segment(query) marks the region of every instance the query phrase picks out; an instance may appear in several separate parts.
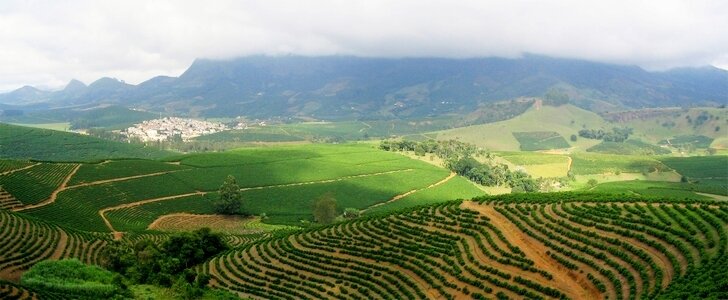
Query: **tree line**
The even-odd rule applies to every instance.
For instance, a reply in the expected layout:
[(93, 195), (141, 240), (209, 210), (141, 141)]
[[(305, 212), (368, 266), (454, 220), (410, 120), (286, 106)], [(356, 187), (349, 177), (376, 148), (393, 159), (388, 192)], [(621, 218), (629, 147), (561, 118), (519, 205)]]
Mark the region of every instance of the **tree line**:
[[(507, 165), (493, 161), (491, 155), (484, 150), (478, 148), (474, 145), (454, 140), (441, 141), (431, 140), (420, 142), (404, 140), (383, 140), (380, 145), (380, 149), (388, 151), (413, 151), (418, 157), (430, 153), (444, 160), (446, 168), (479, 184), (486, 186), (507, 186), (512, 188), (512, 192), (539, 192), (540, 182), (521, 170), (511, 170)], [(483, 157), (485, 161), (476, 159), (476, 157)]]
[(612, 129), (612, 132), (605, 131), (601, 129), (583, 129), (578, 132), (579, 136), (590, 139), (594, 139), (601, 140), (609, 142), (623, 142), (628, 139), (633, 132), (633, 128), (618, 128), (616, 127)]

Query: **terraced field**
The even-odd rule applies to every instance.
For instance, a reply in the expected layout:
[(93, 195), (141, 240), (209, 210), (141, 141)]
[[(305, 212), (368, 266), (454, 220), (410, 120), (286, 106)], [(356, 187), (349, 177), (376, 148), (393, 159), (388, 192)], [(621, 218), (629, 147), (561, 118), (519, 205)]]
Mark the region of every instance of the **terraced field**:
[(531, 200), (503, 201), (487, 198), (479, 202), (455, 202), (413, 209), (407, 212), (349, 222), (269, 240), (263, 240), (214, 258), (200, 268), (214, 277), (212, 285), (254, 298), (293, 299), (400, 299), (511, 298), (632, 299), (658, 296), (673, 280), (690, 276), (697, 270), (722, 260), (727, 253), (728, 206), (724, 204), (703, 205), (685, 202), (647, 202), (624, 201), (574, 202), (535, 197)]
[(27, 218), (22, 215), (0, 210), (0, 278), (7, 280), (17, 280), (21, 273), (37, 262), (48, 259), (76, 258), (87, 263), (98, 263), (100, 251), (112, 236), (103, 234), (89, 233), (60, 227), (56, 225)]

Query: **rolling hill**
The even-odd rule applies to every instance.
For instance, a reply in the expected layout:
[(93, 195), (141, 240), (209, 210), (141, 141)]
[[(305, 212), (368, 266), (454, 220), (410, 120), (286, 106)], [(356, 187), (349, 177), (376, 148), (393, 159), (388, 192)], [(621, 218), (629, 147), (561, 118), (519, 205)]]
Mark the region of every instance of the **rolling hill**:
[(141, 145), (116, 142), (74, 133), (12, 125), (0, 123), (0, 159), (28, 159), (48, 161), (90, 161), (117, 158), (159, 158), (171, 155), (172, 153), (142, 146)]
[[(437, 139), (442, 140), (454, 139), (473, 144), (495, 151), (520, 151), (521, 144), (514, 134), (525, 132), (542, 132), (547, 131), (554, 132), (568, 140), (572, 134), (576, 134), (581, 128), (609, 128), (609, 124), (596, 114), (571, 105), (556, 106), (534, 106), (524, 113), (511, 119), (492, 123), (463, 127), (435, 132)], [(585, 149), (599, 143), (601, 141), (579, 138), (576, 142), (568, 141), (570, 147)]]

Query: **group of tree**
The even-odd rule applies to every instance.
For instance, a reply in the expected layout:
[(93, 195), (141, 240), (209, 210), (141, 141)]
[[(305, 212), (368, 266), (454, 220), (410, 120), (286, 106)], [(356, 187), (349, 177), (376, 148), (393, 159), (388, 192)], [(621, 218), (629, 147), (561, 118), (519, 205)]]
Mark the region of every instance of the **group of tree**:
[(489, 164), (481, 162), (472, 157), (466, 157), (458, 159), (446, 161), (447, 167), (458, 174), (463, 176), (476, 183), (486, 186), (508, 186), (512, 188), (512, 192), (516, 193), (521, 192), (538, 192), (540, 183), (524, 172), (519, 170), (511, 171), (507, 165), (494, 163)]
[[(633, 128), (618, 128), (616, 127), (612, 129), (612, 132), (605, 131), (601, 129), (583, 129), (578, 132), (579, 136), (590, 139), (596, 139), (611, 142), (623, 142), (628, 139), (633, 132)], [(575, 138), (571, 139), (575, 141)]]
[[(494, 162), (486, 151), (478, 148), (474, 145), (454, 140), (441, 141), (431, 140), (420, 142), (404, 140), (386, 140), (381, 142), (380, 149), (388, 151), (414, 151), (416, 155), (424, 155), (428, 153), (433, 154), (445, 161), (445, 166), (449, 169), (479, 184), (486, 186), (507, 186), (511, 187), (513, 192), (534, 192), (539, 191), (540, 183), (524, 172), (519, 170), (510, 170), (507, 165)], [(485, 157), (485, 162), (480, 161), (475, 157)]]
[(419, 142), (407, 140), (385, 140), (380, 143), (379, 148), (386, 151), (413, 151), (417, 155), (423, 156), (426, 154), (433, 154), (444, 160), (457, 160), (461, 158), (470, 157), (480, 155), (487, 155), (485, 151), (478, 148), (474, 145), (454, 140), (441, 141), (429, 140)]
[(210, 279), (209, 275), (196, 273), (194, 267), (215, 255), (228, 249), (220, 234), (212, 233), (209, 228), (203, 228), (195, 231), (175, 234), (160, 244), (150, 240), (141, 240), (132, 245), (121, 242), (115, 242), (107, 247), (103, 253), (104, 266), (110, 270), (120, 273), (133, 283), (138, 284), (152, 284), (171, 288), (183, 298), (196, 298), (203, 294)]

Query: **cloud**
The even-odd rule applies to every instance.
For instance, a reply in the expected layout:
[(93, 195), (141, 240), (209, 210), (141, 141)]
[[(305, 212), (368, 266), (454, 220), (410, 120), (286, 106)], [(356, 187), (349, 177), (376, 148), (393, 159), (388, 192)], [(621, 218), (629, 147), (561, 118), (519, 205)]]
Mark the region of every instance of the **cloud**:
[(227, 58), (254, 54), (347, 55), (394, 57), (417, 56), (466, 57), (491, 56), (515, 57), (528, 53), (637, 65), (650, 69), (711, 64), (728, 70), (728, 1), (625, 1), (530, 1), (518, 0), (490, 1), (378, 0), (356, 1), (315, 0), (309, 1), (232, 1), (164, 1), (148, 0), (100, 1), (80, 0), (58, 1), (4, 0), (0, 7), (0, 90), (12, 89), (27, 84), (50, 87), (60, 87), (73, 77), (88, 83), (105, 75), (137, 83), (158, 75), (178, 76), (196, 58)]

